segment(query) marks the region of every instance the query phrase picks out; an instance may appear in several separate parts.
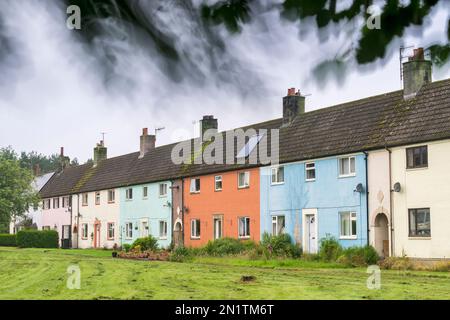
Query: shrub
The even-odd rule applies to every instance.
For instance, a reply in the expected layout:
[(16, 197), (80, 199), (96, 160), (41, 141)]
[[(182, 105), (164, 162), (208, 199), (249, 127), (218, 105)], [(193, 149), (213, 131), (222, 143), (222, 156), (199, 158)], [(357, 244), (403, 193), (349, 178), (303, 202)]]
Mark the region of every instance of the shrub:
[(58, 232), (54, 230), (45, 230), (41, 231), (35, 230), (22, 230), (17, 233), (17, 246), (21, 248), (28, 248), (32, 247), (37, 248), (58, 248), (59, 244), (59, 239)]
[(414, 269), (414, 264), (407, 256), (403, 256), (401, 257), (390, 257), (386, 258), (382, 261), (379, 264), (382, 269), (403, 270), (410, 270)]
[(188, 249), (185, 247), (178, 247), (172, 251), (169, 259), (170, 261), (179, 262), (183, 262), (187, 260), (192, 258), (192, 252)]
[(136, 249), (139, 245), (139, 249), (143, 251), (148, 251), (146, 250), (155, 251), (158, 249), (158, 245), (157, 240), (156, 238), (150, 235), (151, 236), (136, 239), (131, 246), (131, 249)]
[(264, 255), (267, 257), (276, 256), (283, 256), (296, 258), (301, 256), (302, 252), (301, 248), (292, 243), (291, 238), (289, 234), (283, 234), (276, 236), (269, 235), (267, 232), (262, 235), (261, 245), (263, 248)]
[(327, 235), (326, 237), (320, 240), (320, 247), (318, 255), (321, 260), (329, 262), (332, 261), (337, 261), (337, 259), (341, 256), (343, 252), (343, 248), (342, 247), (336, 239), (336, 238)]
[(213, 241), (209, 241), (205, 247), (204, 250), (206, 254), (216, 256), (239, 254), (245, 252), (256, 245), (251, 241), (241, 241), (237, 239), (231, 238), (220, 238), (222, 239), (217, 239)]
[(379, 257), (376, 251), (372, 246), (367, 245), (363, 247), (359, 247), (355, 246), (343, 250), (343, 254), (337, 259), (337, 262), (343, 264), (350, 266), (356, 266), (354, 267), (361, 266), (372, 265), (378, 263)]
[(16, 235), (14, 234), (0, 234), (0, 246), (7, 246), (14, 247), (17, 245), (16, 242)]
[(129, 252), (131, 248), (131, 245), (129, 244), (123, 244), (122, 249), (124, 250), (122, 251)]

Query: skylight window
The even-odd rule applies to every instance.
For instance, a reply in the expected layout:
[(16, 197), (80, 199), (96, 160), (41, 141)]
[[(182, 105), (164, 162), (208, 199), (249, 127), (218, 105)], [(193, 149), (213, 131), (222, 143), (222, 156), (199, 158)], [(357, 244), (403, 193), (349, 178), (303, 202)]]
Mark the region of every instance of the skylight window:
[(251, 136), (246, 144), (239, 152), (237, 156), (237, 158), (245, 158), (249, 156), (253, 151), (262, 138), (263, 138), (264, 134), (259, 134)]

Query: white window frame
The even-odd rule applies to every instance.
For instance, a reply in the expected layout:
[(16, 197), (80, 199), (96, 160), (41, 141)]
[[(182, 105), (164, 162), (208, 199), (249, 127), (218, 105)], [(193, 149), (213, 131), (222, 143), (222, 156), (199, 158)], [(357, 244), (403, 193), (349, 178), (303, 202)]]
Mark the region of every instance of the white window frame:
[(126, 200), (129, 201), (133, 200), (133, 188), (131, 187), (132, 188), (127, 188), (126, 191)]
[[(338, 160), (338, 169), (339, 177), (342, 178), (348, 177), (352, 177), (356, 176), (356, 157), (354, 156), (347, 156), (345, 157), (339, 157)], [(348, 159), (348, 169), (347, 167), (349, 174), (341, 173), (341, 161), (346, 160), (344, 159)], [(352, 159), (354, 162), (354, 172), (351, 171), (351, 163)]]
[(59, 197), (55, 197), (54, 199), (53, 197), (53, 209), (59, 209), (60, 205), (59, 200), (60, 202)]
[[(164, 240), (166, 240), (168, 237), (168, 224), (166, 220), (159, 220), (159, 239)], [(163, 233), (160, 232), (162, 231), (161, 229), (163, 223)]]
[[(194, 239), (200, 239), (201, 235), (201, 220), (199, 219), (191, 219), (191, 224), (190, 228), (191, 238)], [(200, 230), (197, 230), (197, 221), (199, 222)], [(194, 233), (195, 230), (195, 235)], [(197, 234), (198, 232), (198, 236)]]
[[(272, 216), (272, 221), (271, 226), (272, 224), (272, 235), (274, 236), (278, 236), (284, 233), (285, 233), (286, 225), (286, 216), (284, 215), (274, 215), (276, 216)], [(278, 224), (281, 222), (279, 221), (282, 216), (284, 220), (284, 227), (282, 231), (280, 232), (279, 233), (279, 228)], [(273, 229), (274, 223), (275, 224), (275, 228), (276, 232), (274, 235)]]
[(110, 189), (109, 191), (108, 189), (108, 203), (114, 203), (115, 201), (115, 191), (114, 189)]
[[(114, 240), (115, 238), (115, 223), (113, 222), (108, 222), (107, 225), (107, 240)], [(110, 231), (112, 231), (112, 236), (110, 236)]]
[(87, 200), (89, 200), (89, 196), (88, 193), (83, 193), (82, 196), (82, 206), (88, 206), (89, 201)]
[[(238, 238), (241, 239), (249, 239), (251, 236), (251, 221), (250, 217), (246, 216), (243, 216), (238, 218)], [(244, 235), (241, 235), (241, 223), (243, 220), (244, 226), (243, 225), (244, 230)], [(246, 235), (247, 230), (247, 228), (249, 233), (247, 234)], [(248, 225), (248, 229), (247, 227)]]
[[(277, 185), (284, 184), (285, 180), (284, 171), (284, 166), (276, 166), (271, 168), (271, 185)], [(283, 172), (283, 180), (281, 181), (279, 181), (280, 176), (279, 172), (280, 172), (281, 169)], [(274, 180), (274, 175), (276, 179)], [(274, 174), (275, 172), (275, 176)]]
[(101, 196), (100, 192), (95, 192), (95, 205), (100, 205), (101, 201)]
[[(159, 197), (166, 197), (167, 195), (168, 184), (166, 183), (160, 183), (159, 186)], [(163, 191), (164, 193), (161, 192)]]
[[(241, 171), (243, 172), (238, 172), (238, 188), (240, 189), (249, 188), (250, 186), (250, 172), (248, 171)], [(241, 174), (244, 174), (244, 185), (240, 185), (240, 178)]]
[(148, 186), (143, 186), (142, 191), (143, 199), (148, 199)]
[[(314, 181), (315, 181), (317, 176), (316, 173), (317, 173), (316, 168), (316, 163), (314, 162), (306, 162), (305, 165), (305, 181), (309, 182)], [(308, 178), (308, 173), (309, 171), (313, 171), (314, 173), (314, 178)], [(308, 167), (308, 165), (313, 165), (310, 167)]]
[[(218, 175), (214, 177), (214, 190), (217, 191), (222, 191), (223, 185), (223, 180), (222, 175)], [(217, 188), (217, 183), (220, 182), (220, 188)]]
[(133, 223), (131, 222), (126, 222), (125, 225), (125, 238), (129, 240), (130, 239), (132, 239), (133, 235)]
[[(354, 211), (341, 211), (343, 212), (339, 212), (339, 238), (341, 239), (345, 239), (352, 240), (357, 239), (358, 226), (357, 225), (358, 222), (357, 217), (357, 213)], [(342, 226), (343, 218), (344, 214), (350, 216), (346, 219), (348, 219), (350, 234), (348, 235), (343, 235), (342, 232)], [(353, 230), (353, 221), (357, 222), (356, 223), (356, 230)], [(355, 231), (355, 233), (353, 236), (353, 231)]]
[[(201, 187), (201, 183), (200, 178), (191, 178), (190, 181), (190, 193), (200, 193)], [(198, 180), (199, 182), (199, 187), (197, 191), (197, 185), (196, 181)]]
[(49, 210), (51, 205), (51, 199), (44, 199), (44, 205), (43, 203), (44, 208), (42, 209), (46, 210)]
[(88, 239), (88, 225), (87, 223), (83, 223), (81, 228), (81, 239), (85, 240)]

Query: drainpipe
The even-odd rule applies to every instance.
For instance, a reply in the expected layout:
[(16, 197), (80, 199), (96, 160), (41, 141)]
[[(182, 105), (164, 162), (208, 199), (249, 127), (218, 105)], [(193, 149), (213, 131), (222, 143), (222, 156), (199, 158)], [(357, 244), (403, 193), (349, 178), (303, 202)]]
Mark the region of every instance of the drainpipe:
[(181, 235), (182, 233), (182, 238), (183, 248), (185, 245), (184, 241), (185, 239), (185, 228), (186, 228), (184, 216), (185, 216), (184, 196), (184, 178), (181, 178), (181, 197), (182, 219), (181, 217), (182, 223), (182, 228)]
[(389, 220), (391, 240), (390, 243), (391, 249), (390, 247), (391, 252), (391, 256), (394, 256), (394, 237), (393, 216), (393, 199), (392, 178), (392, 171), (391, 158), (392, 150), (386, 147), (386, 151), (388, 151), (389, 155), (389, 181), (390, 201), (390, 212), (389, 216), (390, 216)]
[(69, 206), (70, 210), (70, 222), (69, 237), (70, 235), (69, 242), (69, 248), (72, 248), (72, 236), (73, 228), (72, 221), (73, 217), (72, 212), (73, 211), (72, 204), (72, 194), (70, 197), (70, 202)]
[(367, 233), (367, 245), (370, 245), (370, 231), (369, 212), (369, 200), (368, 173), (368, 152), (364, 151), (365, 159), (365, 170), (366, 190), (366, 213)]
[(79, 247), (79, 237), (80, 231), (79, 218), (80, 217), (79, 194), (77, 194), (77, 250)]

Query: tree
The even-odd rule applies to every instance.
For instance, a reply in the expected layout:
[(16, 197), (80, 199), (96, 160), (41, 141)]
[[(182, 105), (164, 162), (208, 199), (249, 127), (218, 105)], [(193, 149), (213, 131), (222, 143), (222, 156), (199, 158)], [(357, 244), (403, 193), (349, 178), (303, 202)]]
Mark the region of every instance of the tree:
[(13, 217), (19, 217), (23, 216), (31, 206), (36, 207), (39, 202), (39, 197), (33, 187), (33, 182), (34, 178), (30, 170), (25, 169), (20, 166), (20, 161), (14, 158), (14, 153), (11, 153), (11, 149), (0, 149), (0, 222), (3, 228), (7, 226)]

